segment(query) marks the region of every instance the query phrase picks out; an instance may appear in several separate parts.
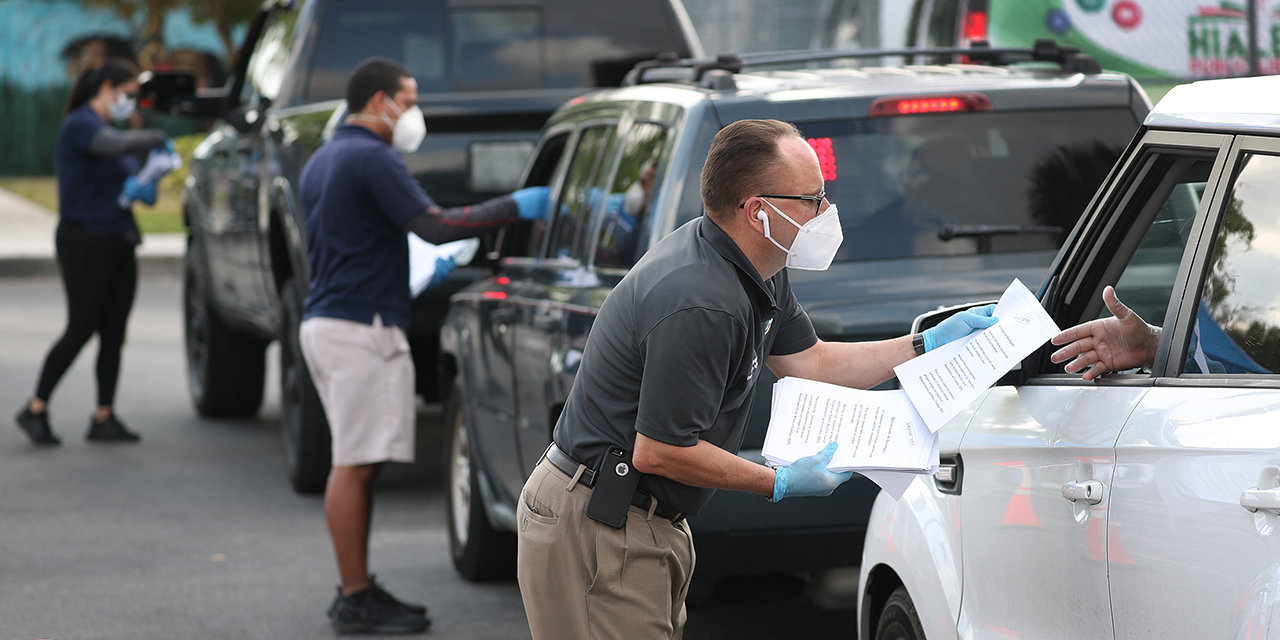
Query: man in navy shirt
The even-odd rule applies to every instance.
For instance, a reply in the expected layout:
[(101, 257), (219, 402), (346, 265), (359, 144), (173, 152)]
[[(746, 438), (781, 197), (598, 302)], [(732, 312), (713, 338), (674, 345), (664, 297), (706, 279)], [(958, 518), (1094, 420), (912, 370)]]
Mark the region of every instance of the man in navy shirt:
[(413, 462), (414, 449), (414, 372), (404, 331), (408, 324), (410, 303), (408, 231), (436, 244), (474, 236), (494, 226), (543, 217), (548, 189), (537, 186), (469, 207), (441, 210), (423, 190), (396, 151), (413, 152), (426, 134), (424, 117), (417, 106), (417, 83), (405, 66), (384, 58), (371, 58), (358, 65), (348, 82), (346, 97), (351, 114), (332, 140), (315, 152), (301, 175), (299, 189), (306, 222), (311, 279), (299, 339), (332, 431), (332, 468), (326, 489), (326, 513), (342, 583), (328, 615), (336, 629), (345, 632), (421, 632), (431, 623), (423, 606), (401, 603), (373, 581), (367, 570), (368, 535), (372, 505), (371, 484), (384, 461)]

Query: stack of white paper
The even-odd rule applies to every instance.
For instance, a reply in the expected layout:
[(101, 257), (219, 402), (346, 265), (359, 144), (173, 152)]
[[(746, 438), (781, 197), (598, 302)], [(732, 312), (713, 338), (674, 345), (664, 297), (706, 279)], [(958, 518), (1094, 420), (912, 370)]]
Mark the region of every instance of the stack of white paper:
[(796, 378), (785, 378), (775, 383), (770, 424), (762, 453), (771, 466), (788, 466), (800, 458), (815, 454), (832, 441), (839, 444), (828, 470), (835, 472), (854, 470), (876, 482), (885, 492), (898, 500), (916, 476), (936, 474), (939, 462), (937, 431), (998, 379), (1060, 330), (1025, 286), (1016, 278), (1000, 299), (994, 314), (1000, 321), (989, 329), (978, 331), (894, 368), (903, 390), (867, 391)]
[(815, 381), (789, 377), (778, 381), (774, 386), (771, 420), (763, 451), (766, 460), (773, 466), (788, 466), (800, 458), (815, 454), (831, 442), (838, 442), (838, 447), (828, 469), (834, 472), (854, 470), (870, 478), (897, 499), (916, 475), (936, 473), (939, 454), (936, 434), (929, 430), (904, 391), (866, 391)]

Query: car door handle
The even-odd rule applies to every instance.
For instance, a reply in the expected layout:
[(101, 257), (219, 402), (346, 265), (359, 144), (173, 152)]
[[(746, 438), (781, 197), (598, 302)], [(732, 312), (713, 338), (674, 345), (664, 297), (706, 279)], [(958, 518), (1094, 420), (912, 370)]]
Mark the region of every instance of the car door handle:
[(1091, 481), (1081, 482), (1071, 481), (1062, 485), (1062, 493), (1063, 497), (1073, 502), (1084, 501), (1093, 505), (1099, 504), (1102, 500), (1104, 496), (1104, 485), (1098, 481)]
[(1242, 492), (1239, 504), (1251, 512), (1255, 512), (1259, 510), (1267, 510), (1280, 513), (1280, 488), (1263, 489), (1257, 488), (1253, 488)]

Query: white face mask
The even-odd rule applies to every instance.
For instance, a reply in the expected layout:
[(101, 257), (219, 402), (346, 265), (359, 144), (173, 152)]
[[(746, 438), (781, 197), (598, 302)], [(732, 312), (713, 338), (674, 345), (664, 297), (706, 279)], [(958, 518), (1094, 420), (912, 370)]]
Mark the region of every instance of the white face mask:
[(130, 119), (135, 112), (136, 106), (136, 100), (127, 94), (122, 93), (117, 96), (117, 99), (108, 106), (108, 112), (111, 119), (117, 123), (121, 123)]
[(388, 101), (396, 111), (398, 115), (398, 119), (394, 124), (383, 114), (382, 119), (393, 132), (393, 146), (399, 151), (406, 153), (412, 153), (418, 150), (427, 133), (424, 116), (419, 107), (415, 105), (407, 110), (403, 110), (389, 97)]
[(634, 218), (638, 216), (642, 213), (647, 195), (640, 181), (636, 181), (624, 192), (623, 211)]
[(771, 237), (768, 217), (765, 212), (758, 212), (757, 216), (764, 224), (764, 235), (777, 247), (787, 253), (785, 266), (794, 269), (821, 271), (829, 267), (843, 240), (842, 228), (836, 205), (832, 204), (822, 213), (810, 220), (802, 226), (766, 200), (765, 202), (779, 215), (797, 227), (798, 231), (790, 249), (785, 248), (776, 240)]

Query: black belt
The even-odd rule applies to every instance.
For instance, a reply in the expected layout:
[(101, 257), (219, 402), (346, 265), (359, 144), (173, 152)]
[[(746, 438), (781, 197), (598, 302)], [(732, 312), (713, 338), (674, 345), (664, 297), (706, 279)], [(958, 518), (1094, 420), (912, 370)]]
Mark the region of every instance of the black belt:
[[(552, 443), (548, 448), (544, 456), (551, 464), (564, 473), (572, 477), (577, 474), (580, 464)], [(659, 503), (654, 511), (655, 515), (675, 523), (681, 521), (685, 515), (663, 504)], [(631, 498), (631, 504), (643, 510), (648, 511), (655, 499), (649, 494), (638, 489)], [(588, 468), (583, 471), (578, 481), (588, 487), (593, 487), (596, 479), (596, 472)]]

